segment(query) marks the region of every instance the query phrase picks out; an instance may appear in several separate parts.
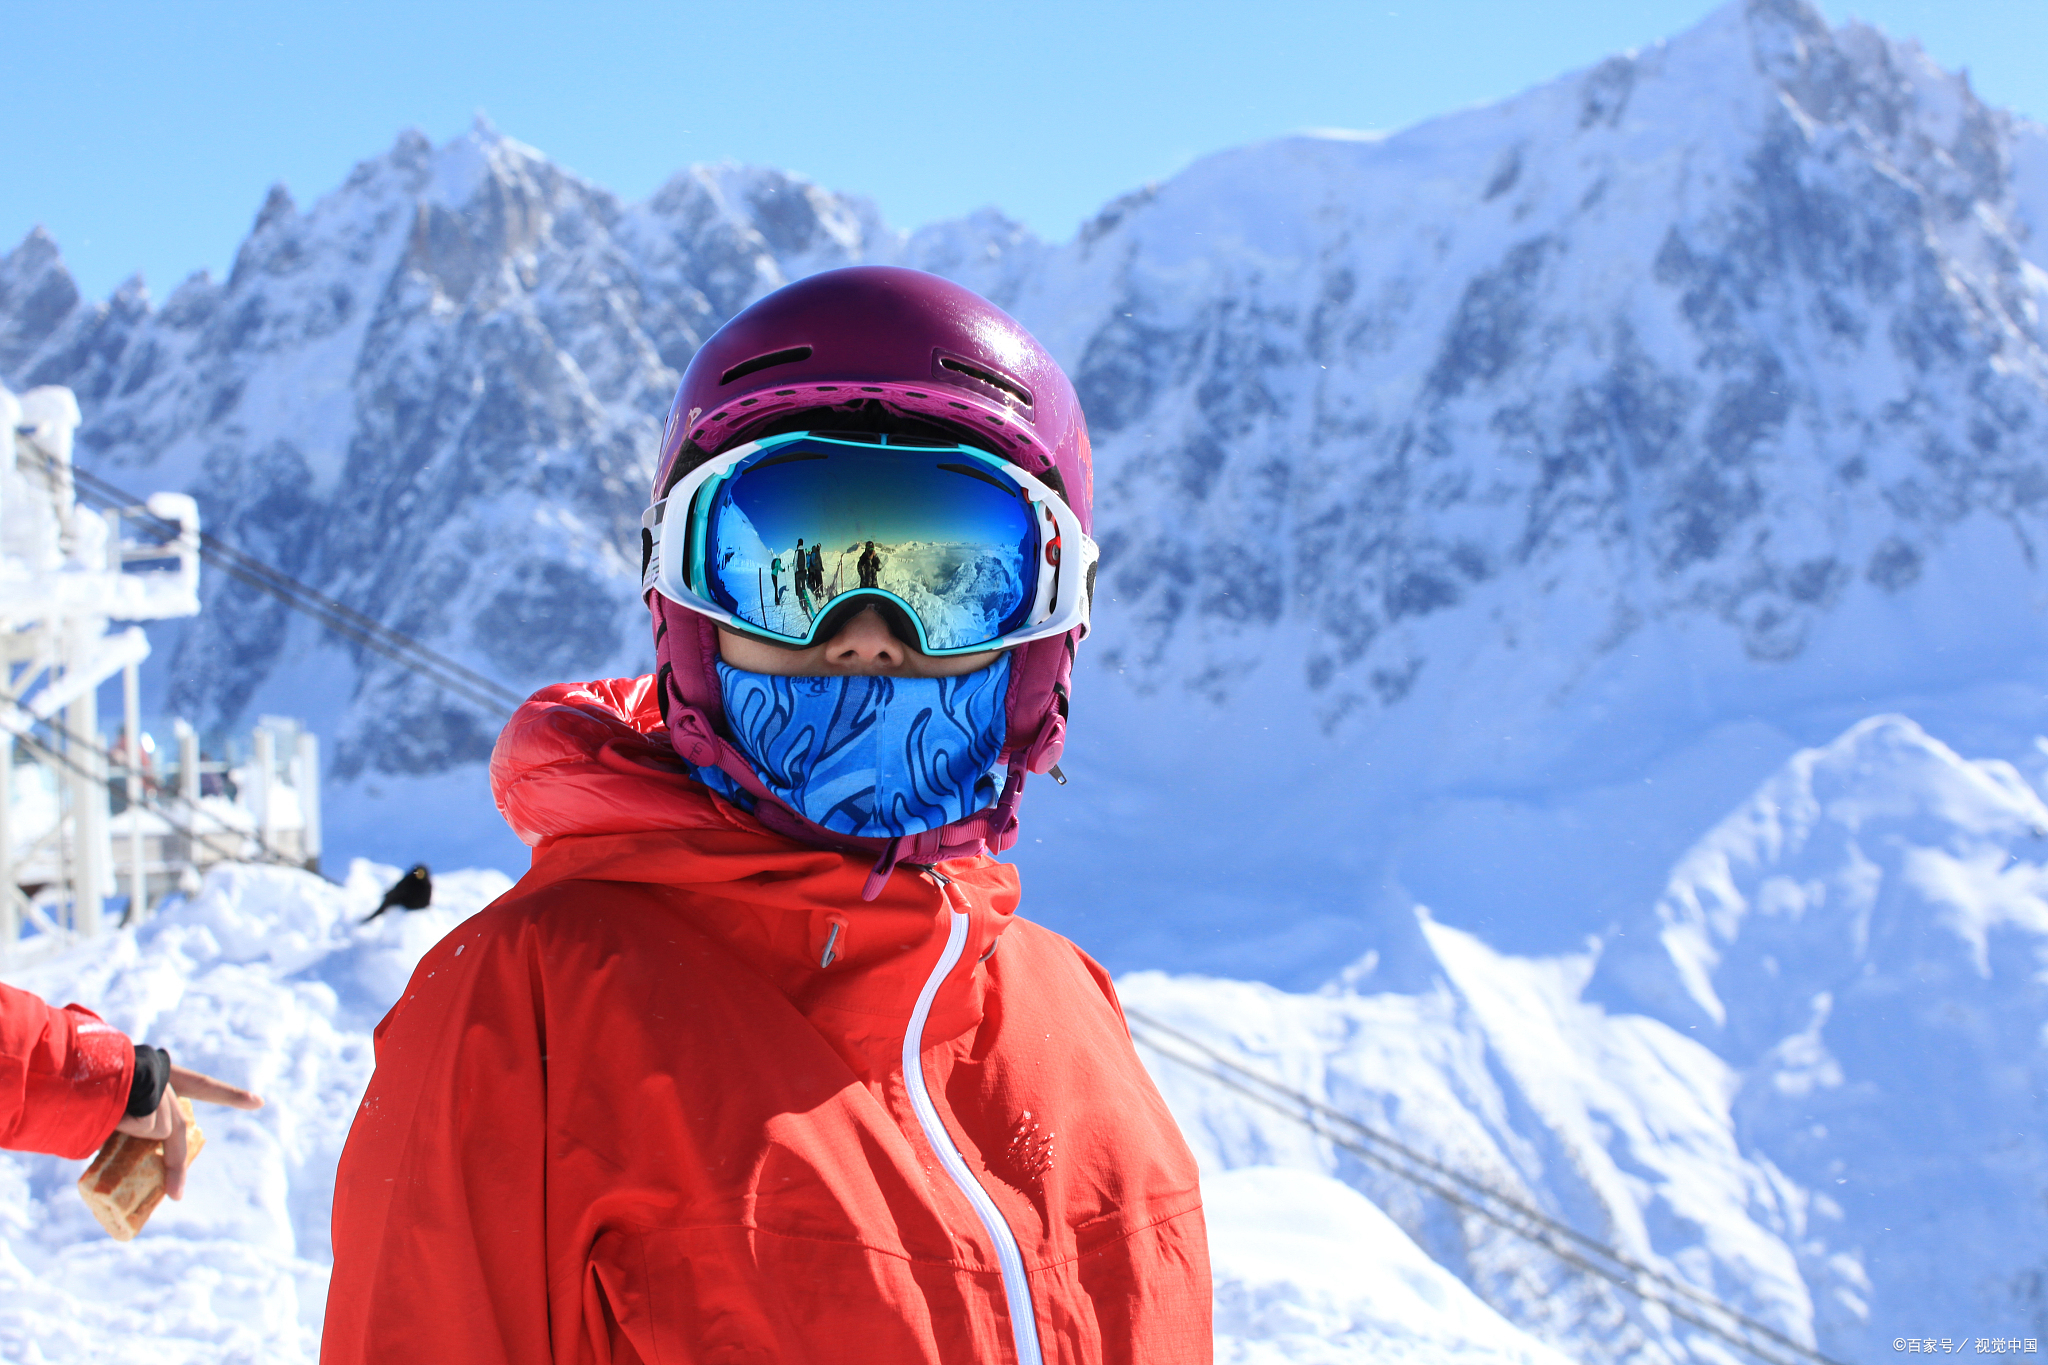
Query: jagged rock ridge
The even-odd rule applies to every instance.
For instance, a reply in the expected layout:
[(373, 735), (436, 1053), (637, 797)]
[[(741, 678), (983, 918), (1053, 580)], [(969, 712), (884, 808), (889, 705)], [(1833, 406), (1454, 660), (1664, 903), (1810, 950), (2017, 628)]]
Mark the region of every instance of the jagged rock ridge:
[[(803, 272), (854, 260), (920, 263), (988, 292), (1034, 326), (1078, 378), (1099, 438), (1103, 630), (1082, 656), (1071, 791), (1030, 797), (1031, 907), (1110, 960), (1253, 975), (1374, 995), (1386, 1030), (1434, 1002), (1472, 1045), (1475, 1113), (1533, 1013), (1467, 1028), (1451, 985), (1494, 969), (1469, 938), (1415, 928), (1414, 897), (1453, 921), (1576, 948), (1624, 911), (1600, 958), (1543, 969), (1544, 1006), (1583, 1038), (1607, 1035), (1576, 991), (1667, 1028), (1641, 1056), (1682, 1058), (1700, 1078), (1699, 1166), (1726, 1175), (1721, 1225), (1698, 1210), (1687, 1170), (1646, 1167), (1643, 1115), (1593, 1083), (1557, 1104), (1575, 1139), (1552, 1154), (1535, 1128), (1492, 1127), (1503, 1178), (1574, 1197), (1616, 1225), (1649, 1207), (1658, 1255), (1699, 1254), (1719, 1225), (1740, 1235), (1706, 1261), (1772, 1322), (1860, 1346), (1873, 1308), (1946, 1274), (1929, 1305), (1961, 1311), (1974, 1287), (2034, 1315), (2040, 1247), (2014, 1239), (1951, 1266), (1878, 1256), (1802, 1098), (1873, 1152), (1894, 1109), (1916, 1101), (1886, 1061), (1898, 1033), (1844, 1037), (1935, 977), (2004, 1132), (2028, 1121), (2023, 1037), (1968, 1004), (1987, 980), (2019, 1021), (2034, 1019), (2039, 866), (2017, 822), (2038, 801), (1899, 722), (1862, 732), (1790, 774), (1682, 861), (1694, 838), (1791, 753), (1902, 697), (1983, 714), (1988, 747), (2040, 733), (2042, 434), (2048, 415), (2048, 140), (1906, 46), (1781, 1), (1729, 5), (1688, 35), (1505, 101), (1383, 138), (1294, 138), (1223, 154), (1112, 205), (1070, 244), (1048, 246), (993, 214), (905, 236), (860, 203), (772, 171), (701, 167), (629, 206), (484, 128), (437, 151), (410, 136), (306, 212), (274, 193), (226, 281), (190, 280), (156, 308), (138, 284), (83, 302), (42, 237), (0, 262), (0, 379), (77, 387), (94, 466), (129, 483), (192, 488), (215, 531), (515, 686), (645, 666), (631, 539), (659, 414), (697, 341), (749, 298)], [(222, 718), (263, 708), (331, 718), (344, 799), (369, 827), (456, 842), (495, 723), (217, 579), (213, 606), (159, 675), (174, 703)], [(1927, 815), (1872, 857), (1836, 815), (1794, 823), (1790, 852), (1748, 834), (1809, 797), (1813, 777), (2002, 788), (1987, 819)], [(1462, 1228), (1431, 1243), (1500, 1301), (1536, 1306), (1547, 1286)], [(1998, 889), (1980, 925), (1933, 898), (1884, 901), (1931, 866)], [(1970, 1110), (1944, 1103), (1887, 1178), (1941, 1189), (1940, 1143)], [(2029, 1138), (1957, 1208), (2013, 1207), (2040, 1164)], [(1598, 1296), (1559, 1302), (1554, 1334), (1589, 1343), (1623, 1309)], [(1682, 1344), (1641, 1316), (1618, 1358), (1675, 1359)], [(1840, 925), (1887, 919), (1916, 942), (1844, 945)], [(457, 776), (471, 785), (421, 835), (418, 813)], [(1577, 1187), (1540, 1169), (1550, 1154), (1591, 1172)], [(1500, 1108), (1547, 1098), (1509, 1074)]]
[[(485, 127), (437, 151), (410, 134), (306, 212), (274, 191), (226, 281), (188, 280), (157, 309), (137, 281), (102, 303), (79, 301), (48, 241), (35, 236), (0, 264), (0, 375), (74, 385), (88, 410), (86, 458), (110, 476), (192, 488), (217, 533), (513, 686), (646, 666), (631, 536), (660, 412), (695, 344), (740, 305), (789, 277), (849, 261), (899, 261), (942, 270), (1011, 306), (1072, 368), (1099, 436), (1104, 631), (1084, 656), (1079, 703), (1101, 717), (1103, 780), (1078, 784), (1099, 839), (1041, 855), (1051, 885), (1129, 900), (1133, 924), (1180, 898), (1227, 940), (1272, 919), (1270, 886), (1232, 898), (1220, 862), (1176, 881), (1110, 872), (1288, 845), (1274, 871), (1335, 928), (1295, 940), (1284, 909), (1266, 973), (1327, 971), (1328, 953), (1356, 948), (1366, 882), (1458, 899), (1473, 889), (1433, 872), (1463, 794), (1582, 789), (1737, 718), (1985, 675), (2017, 676), (2032, 645), (2048, 392), (2042, 312), (2048, 142), (2040, 129), (1986, 107), (1912, 46), (1825, 22), (1796, 0), (1726, 6), (1690, 34), (1506, 100), (1382, 138), (1298, 137), (1222, 154), (1110, 206), (1071, 243), (1050, 247), (992, 213), (903, 235), (861, 202), (772, 171), (698, 167), (630, 206)], [(266, 709), (333, 716), (339, 812), (399, 777), (475, 771), (497, 722), (218, 579), (216, 606), (169, 651), (168, 702), (218, 720)], [(1219, 735), (1213, 761), (1179, 790), (1186, 732)], [(1668, 830), (1641, 861), (1656, 876), (1683, 842)], [(1135, 927), (1120, 951), (1171, 950)]]

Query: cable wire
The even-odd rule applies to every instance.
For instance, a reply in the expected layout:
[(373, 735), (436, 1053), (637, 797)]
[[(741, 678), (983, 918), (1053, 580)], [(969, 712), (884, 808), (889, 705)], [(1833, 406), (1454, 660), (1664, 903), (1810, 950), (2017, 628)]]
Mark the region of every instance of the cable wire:
[[(200, 845), (221, 835), (238, 836), (254, 842), (260, 854), (256, 861), (308, 871), (304, 861), (290, 857), (264, 840), (259, 830), (237, 831), (195, 801), (159, 786), (154, 791), (154, 802), (148, 783), (141, 783), (144, 808), (153, 809), (175, 832)], [(88, 750), (112, 765), (114, 757), (111, 750), (51, 719), (38, 718), (17, 700), (4, 699), (33, 724), (45, 725), (66, 741), (63, 749), (44, 741), (26, 729), (0, 732), (0, 743), (10, 736), (95, 784), (108, 777), (77, 760), (71, 745)], [(173, 801), (221, 827), (213, 833), (201, 833), (195, 825), (178, 822), (167, 806)], [(237, 854), (227, 860), (246, 861)]]
[[(1615, 1285), (1631, 1295), (1771, 1365), (1845, 1365), (1684, 1282), (1648, 1266), (1477, 1179), (1467, 1176), (1337, 1109), (1248, 1068), (1183, 1031), (1126, 1005), (1123, 1010), (1137, 1040), (1155, 1053), (1300, 1124), (1331, 1143), (1547, 1251), (1567, 1264)], [(1200, 1055), (1195, 1060), (1162, 1043), (1162, 1038)], [(1725, 1322), (1711, 1321), (1705, 1314), (1719, 1314)]]
[[(1163, 1035), (1204, 1056), (1208, 1063), (1192, 1060), (1150, 1038), (1137, 1038), (1154, 1052), (1299, 1123), (1336, 1145), (1542, 1248), (1562, 1260), (1771, 1365), (1812, 1362), (1816, 1365), (1844, 1365), (1762, 1322), (1724, 1304), (1687, 1283), (1637, 1261), (1558, 1220), (1449, 1167), (1323, 1103), (1246, 1068), (1181, 1031), (1126, 1006), (1125, 1015), (1140, 1031)], [(198, 537), (201, 557), (230, 576), (317, 620), (328, 628), (485, 709), (512, 710), (524, 699), (512, 690), (240, 550), (203, 530)], [(74, 486), (99, 505), (128, 510), (144, 502), (108, 481), (74, 466)], [(170, 539), (181, 537), (185, 528), (147, 512), (139, 513)], [(64, 753), (25, 734), (25, 741), (81, 772), (86, 770)], [(267, 861), (301, 867), (252, 834)], [(158, 813), (188, 838), (202, 838), (159, 807)], [(1702, 1313), (1719, 1314), (1741, 1331), (1709, 1320)], [(1389, 1152), (1429, 1173), (1404, 1168)], [(1776, 1352), (1758, 1345), (1756, 1336), (1773, 1343)]]
[[(282, 601), (286, 605), (316, 619), (331, 630), (416, 673), (486, 711), (510, 712), (525, 700), (521, 694), (242, 551), (218, 537), (202, 530), (198, 534), (200, 557), (234, 579)], [(128, 512), (135, 520), (153, 523), (158, 533), (175, 540), (186, 534), (182, 526), (143, 510), (144, 501), (100, 477), (73, 465), (71, 472), (75, 489), (90, 502)]]

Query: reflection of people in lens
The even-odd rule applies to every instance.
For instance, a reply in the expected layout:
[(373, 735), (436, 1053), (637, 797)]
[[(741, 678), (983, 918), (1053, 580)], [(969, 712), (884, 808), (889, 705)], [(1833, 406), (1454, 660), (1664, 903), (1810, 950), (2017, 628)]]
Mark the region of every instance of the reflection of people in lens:
[(824, 595), (824, 575), (821, 546), (814, 543), (809, 552), (808, 574), (813, 599), (822, 600)]
[(817, 610), (813, 604), (814, 590), (811, 585), (809, 569), (809, 557), (812, 552), (806, 549), (804, 539), (800, 536), (796, 543), (792, 567), (792, 576), (799, 602), (808, 617), (815, 615)]
[(864, 551), (857, 563), (860, 588), (877, 588), (881, 561), (873, 541), (868, 540)]
[(770, 581), (773, 588), (774, 604), (779, 607), (783, 603), (785, 592), (785, 587), (781, 580), (783, 568), (781, 557), (777, 556), (772, 559), (770, 569)]

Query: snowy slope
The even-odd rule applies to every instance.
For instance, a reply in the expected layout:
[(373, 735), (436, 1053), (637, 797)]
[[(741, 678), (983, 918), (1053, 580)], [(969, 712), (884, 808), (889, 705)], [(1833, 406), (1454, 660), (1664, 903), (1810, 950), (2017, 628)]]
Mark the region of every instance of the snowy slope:
[[(1732, 1071), (1692, 1040), (1647, 1019), (1609, 1016), (1577, 998), (1591, 962), (1585, 955), (1545, 960), (1506, 958), (1424, 917), (1417, 935), (1429, 976), (1407, 989), (1373, 989), (1371, 974), (1345, 991), (1295, 996), (1261, 984), (1138, 973), (1119, 982), (1127, 1006), (1206, 1040), (1229, 1055), (1641, 1260), (1687, 1279), (1794, 1339), (1809, 1339), (1810, 1293), (1783, 1235), (1779, 1193), (1766, 1172), (1746, 1160), (1729, 1117)], [(1581, 1360), (1683, 1360), (1688, 1332), (1611, 1285), (1582, 1273), (1483, 1218), (1455, 1208), (1183, 1066), (1153, 1067), (1207, 1170), (1271, 1164), (1325, 1171), (1360, 1188), (1389, 1212), (1436, 1261), (1452, 1269), (1505, 1315)]]
[[(171, 1049), (180, 1061), (254, 1087), (270, 1101), (260, 1113), (201, 1112), (208, 1139), (183, 1205), (165, 1203), (136, 1242), (120, 1246), (100, 1232), (73, 1188), (82, 1163), (0, 1153), (0, 1361), (64, 1364), (313, 1361), (331, 1256), (326, 1229), (336, 1160), (373, 1061), (369, 1032), (431, 942), (506, 886), (498, 873), (437, 874), (434, 908), (360, 924), (395, 870), (357, 863), (345, 888), (293, 871), (231, 867), (215, 873), (200, 896), (149, 925), (23, 973), (17, 983), (57, 999), (92, 1001), (114, 1024)], [(1219, 1176), (1208, 1189), (1217, 1262), (1219, 1357), (1236, 1362), (1432, 1361), (1455, 1365), (1562, 1365), (1562, 1359), (1510, 1326), (1351, 1188), (1311, 1171), (1250, 1170)]]
[(1203, 1184), (1216, 1286), (1216, 1359), (1226, 1365), (1301, 1362), (1319, 1365), (1407, 1365), (1563, 1365), (1565, 1358), (1505, 1323), (1461, 1282), (1433, 1262), (1375, 1205), (1344, 1184), (1303, 1170), (1254, 1167), (1214, 1174)]
[(1915, 1321), (2014, 1322), (2037, 1334), (2048, 1321), (2040, 1271), (2048, 1262), (2048, 1229), (2032, 1214), (2048, 1184), (2048, 1147), (2043, 1124), (2048, 1064), (2048, 804), (2010, 764), (1967, 761), (1902, 717), (1869, 719), (1827, 747), (1801, 754), (1684, 857), (1661, 900), (1630, 918), (1607, 947), (1588, 993), (1611, 1009), (1636, 1009), (1700, 1040), (1741, 1077), (1730, 1106), (1746, 1148), (1810, 1195), (1798, 1252), (1821, 1309), (1836, 1324), (1910, 1303)]
[[(2031, 1213), (2048, 1181), (2043, 1133), (2043, 1038), (2048, 1036), (2048, 804), (2009, 763), (1966, 760), (1901, 716), (1862, 722), (1826, 746), (1800, 752), (1681, 857), (1661, 897), (1585, 952), (1540, 960), (1507, 956), (1420, 913), (1418, 935), (1398, 953), (1364, 962), (1320, 995), (1290, 995), (1266, 985), (1139, 973), (1120, 982), (1127, 1007), (1157, 1017), (1483, 1181), (1839, 1360), (1876, 1360), (1896, 1337), (2048, 1335), (2041, 1283), (2048, 1233)], [(1154, 1067), (1208, 1169), (1273, 1164), (1324, 1170), (1360, 1188), (1511, 1320), (1582, 1359), (1714, 1358), (1701, 1336), (1477, 1217), (1457, 1210), (1182, 1066)]]
[[(1916, 50), (1854, 26), (1832, 33), (1801, 5), (1727, 5), (1692, 33), (1508, 100), (1375, 140), (1297, 138), (1220, 154), (1128, 203), (1032, 279), (1018, 303), (1073, 358), (1100, 441), (1109, 614), (1083, 686), (1077, 734), (1099, 713), (1120, 743), (1077, 757), (1071, 805), (1094, 803), (1048, 861), (1060, 884), (1172, 909), (1184, 947), (1141, 937), (1139, 960), (1212, 963), (1304, 982), (1375, 942), (1358, 918), (1404, 891), (1500, 944), (1560, 951), (1655, 890), (1687, 839), (1785, 758), (1874, 710), (2033, 675), (2041, 655), (2042, 428), (2048, 405), (2037, 179), (2042, 131), (1984, 107)], [(1202, 860), (1168, 900), (1150, 880), (1170, 841)], [(1276, 885), (1330, 911), (1273, 917), (1262, 902)], [(1134, 874), (1103, 889), (1095, 871), (1135, 845)], [(1999, 740), (2024, 747), (2041, 724), (2037, 702)], [(1212, 762), (1174, 767), (1194, 731)]]
[(310, 1361), (315, 1357), (329, 1261), (328, 1220), (337, 1157), (373, 1064), (370, 1032), (432, 942), (509, 886), (498, 872), (437, 875), (434, 908), (359, 926), (397, 870), (357, 862), (344, 888), (295, 870), (226, 867), (211, 874), (202, 894), (147, 924), (9, 976), (10, 983), (60, 1001), (88, 1003), (129, 1035), (167, 1047), (179, 1062), (256, 1089), (268, 1105), (252, 1115), (203, 1106), (198, 1119), (208, 1138), (184, 1202), (163, 1204), (141, 1237), (125, 1247), (106, 1238), (74, 1189), (83, 1163), (0, 1152), (0, 1358), (9, 1361)]
[[(1114, 965), (1225, 969), (1307, 986), (1399, 929), (1411, 897), (1503, 947), (1559, 953), (1649, 899), (1688, 840), (1789, 756), (1879, 709), (1905, 709), (1951, 741), (2017, 758), (2044, 724), (2028, 678), (2041, 661), (2042, 422), (2048, 422), (2048, 133), (1983, 104), (1911, 44), (1824, 22), (1798, 0), (1733, 0), (1691, 32), (1501, 102), (1382, 137), (1296, 137), (1222, 153), (1111, 205), (1070, 244), (1044, 244), (994, 213), (901, 234), (862, 202), (769, 170), (703, 166), (629, 205), (485, 127), (436, 150), (411, 134), (308, 209), (274, 193), (225, 281), (187, 280), (157, 306), (138, 282), (99, 304), (78, 299), (50, 241), (33, 237), (0, 263), (0, 377), (72, 383), (87, 408), (87, 460), (116, 479), (191, 487), (216, 531), (514, 687), (648, 666), (631, 549), (656, 421), (696, 342), (746, 300), (802, 272), (856, 260), (919, 263), (986, 290), (1040, 332), (1079, 380), (1099, 440), (1103, 627), (1082, 657), (1068, 789), (1032, 792), (1023, 857), (1049, 918), (1088, 933)], [(334, 756), (330, 844), (343, 851), (519, 863), (489, 812), (479, 763), (497, 724), (217, 578), (216, 609), (160, 657), (152, 696), (211, 721), (264, 710), (315, 717)]]
[[(1609, 939), (1557, 957), (1514, 957), (1411, 909), (1408, 932), (1312, 995), (1247, 981), (1139, 971), (1118, 981), (1142, 1043), (1158, 1021), (1581, 1233), (1667, 1281), (1653, 1304), (1338, 1143), (1147, 1042), (1145, 1054), (1203, 1167), (1216, 1269), (1219, 1355), (1226, 1360), (1728, 1361), (1730, 1347), (1669, 1310), (1691, 1290), (1840, 1361), (1878, 1359), (1896, 1336), (2048, 1337), (2048, 1232), (2028, 1213), (2048, 1181), (2040, 1076), (2048, 1018), (2048, 803), (2011, 764), (1963, 758), (1906, 719), (1885, 715), (1799, 754), (1701, 836), (1669, 873), (1665, 892)], [(193, 1197), (127, 1250), (105, 1243), (70, 1189), (77, 1163), (0, 1157), (0, 1358), (123, 1359), (165, 1336), (190, 1358), (294, 1358), (318, 1323), (333, 1163), (370, 1063), (368, 1030), (431, 939), (504, 885), (493, 873), (447, 876), (435, 911), (356, 927), (389, 870), (359, 864), (346, 889), (278, 870), (234, 870), (149, 928), (34, 969), (21, 984), (100, 1005), (113, 1021), (272, 1097), (260, 1115), (215, 1114)]]

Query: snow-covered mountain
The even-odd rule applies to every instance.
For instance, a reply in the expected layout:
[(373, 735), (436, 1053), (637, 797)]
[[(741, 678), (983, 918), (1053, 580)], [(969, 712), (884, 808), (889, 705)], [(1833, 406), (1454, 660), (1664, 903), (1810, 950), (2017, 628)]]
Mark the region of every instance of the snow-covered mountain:
[[(1111, 889), (1171, 927), (1125, 929), (1139, 956), (1164, 961), (1193, 928), (1211, 937), (1213, 966), (1303, 981), (1371, 944), (1361, 901), (1421, 899), (1499, 944), (1556, 952), (1650, 898), (1684, 843), (1799, 746), (1824, 742), (1859, 717), (2036, 677), (2042, 660), (2043, 431), (2048, 429), (2048, 135), (1979, 103), (1915, 49), (1856, 26), (1833, 33), (1803, 5), (1728, 5), (1686, 36), (1528, 93), (1375, 141), (1296, 139), (1219, 155), (1124, 205), (1031, 278), (1017, 304), (1074, 362), (1103, 446), (1109, 625), (1083, 705), (1111, 710), (1122, 746), (1080, 777), (1075, 804), (1105, 786), (1118, 819), (1077, 819), (1060, 855), (1065, 887), (1127, 847), (1141, 871)], [(2032, 685), (2001, 746), (2023, 748), (2041, 723)], [(1164, 899), (1144, 886), (1157, 865), (1205, 863)], [(1300, 892), (1303, 910), (1272, 915), (1272, 889)]]
[[(2037, 698), (2048, 388), (2048, 133), (1986, 106), (1910, 44), (1826, 23), (1798, 0), (1746, 0), (1678, 38), (1506, 100), (1385, 137), (1301, 136), (1221, 154), (1110, 206), (1070, 244), (1046, 245), (993, 212), (905, 235), (864, 203), (769, 170), (699, 167), (631, 206), (484, 127), (437, 150), (411, 134), (306, 211), (275, 190), (225, 281), (194, 277), (156, 307), (137, 281), (100, 304), (78, 299), (49, 240), (33, 235), (0, 264), (0, 379), (72, 384), (87, 409), (83, 458), (110, 478), (195, 491), (216, 533), (514, 687), (648, 666), (630, 552), (659, 414), (694, 345), (733, 310), (783, 280), (847, 261), (899, 261), (951, 274), (1017, 311), (1076, 374), (1098, 438), (1104, 627), (1084, 655), (1068, 790), (1032, 794), (1025, 849), (1039, 912), (1124, 966), (1204, 966), (1311, 984), (1398, 928), (1414, 898), (1502, 946), (1558, 952), (1648, 900), (1685, 842), (1793, 752), (1889, 706), (1981, 751), (2018, 753), (2040, 726)], [(159, 704), (213, 721), (267, 711), (313, 716), (334, 753), (329, 843), (338, 850), (519, 862), (484, 801), (480, 764), (498, 723), (232, 583), (214, 582), (214, 607), (159, 657)]]
[[(1140, 972), (1118, 982), (1127, 1009), (1158, 1019), (1649, 1266), (1680, 1278), (1775, 1331), (1845, 1362), (1880, 1359), (1895, 1339), (2048, 1337), (2048, 1232), (2033, 1214), (2047, 1180), (2042, 1039), (2048, 1026), (2048, 803), (2009, 763), (1966, 760), (1901, 716), (1864, 721), (1825, 746), (1799, 752), (1678, 860), (1661, 898), (1587, 951), (1541, 959), (1507, 956), (1422, 914), (1391, 991), (1371, 960), (1318, 995), (1291, 995), (1266, 985)], [(1270, 1164), (1328, 1172), (1359, 1188), (1512, 1321), (1583, 1361), (1721, 1359), (1707, 1335), (1468, 1211), (1452, 1206), (1183, 1065), (1153, 1067), (1208, 1170)]]
[[(1384, 137), (1303, 136), (1224, 153), (1111, 205), (1070, 244), (1042, 243), (995, 213), (903, 234), (861, 202), (770, 170), (698, 167), (630, 206), (485, 127), (436, 150), (410, 135), (305, 212), (273, 193), (227, 279), (82, 301), (41, 235), (0, 261), (0, 381), (78, 388), (83, 461), (117, 483), (193, 490), (213, 531), (513, 687), (647, 667), (632, 540), (659, 416), (695, 344), (751, 297), (803, 272), (854, 261), (908, 262), (958, 278), (1016, 311), (1076, 374), (1098, 438), (1099, 634), (1083, 652), (1066, 789), (1035, 784), (1026, 805), (1027, 909), (1109, 960), (1140, 1010), (1839, 1360), (1876, 1359), (1897, 1338), (2048, 1336), (2041, 1101), (2048, 910), (2042, 543), (2048, 520), (2048, 132), (1983, 105), (1915, 48), (1786, 0), (1736, 0), (1688, 34), (1507, 100)], [(1368, 1212), (1273, 1165), (1358, 1189), (1502, 1316), (1581, 1361), (1728, 1360), (1701, 1330), (1160, 1056), (1157, 1071), (1236, 1224), (1218, 1259), (1223, 1351), (1251, 1359), (1503, 1358), (1540, 1349), (1462, 1308)], [(248, 1160), (250, 1211), (167, 1220), (159, 1284), (230, 1284), (207, 1327), (262, 1319), (261, 1342), (296, 1341), (323, 1254), (316, 1217), (371, 1018), (415, 948), (345, 931), (340, 909), (240, 909), (227, 889), (91, 970), (46, 977), (144, 1029), (199, 976), (194, 1058), (250, 1056), (288, 1105), (227, 1124), (223, 1165)], [(156, 704), (218, 722), (263, 711), (310, 716), (335, 755), (329, 848), (519, 867), (480, 775), (496, 721), (216, 576), (207, 613), (156, 649)], [(107, 1261), (47, 1215), (0, 1234), (55, 1258), (50, 1272), (1, 1262), (0, 1341), (92, 1317), (68, 1297)], [(0, 1219), (57, 1208), (55, 1165), (0, 1165)], [(273, 959), (245, 920), (282, 915), (308, 955)], [(1443, 1311), (1427, 1325), (1373, 1316), (1406, 1293)], [(166, 1331), (141, 1309), (81, 1343)]]
[[(776, 174), (725, 167), (682, 174), (647, 204), (631, 208), (485, 127), (437, 151), (411, 133), (303, 215), (281, 188), (271, 193), (227, 280), (189, 279), (156, 310), (137, 281), (103, 305), (72, 304), (52, 244), (34, 235), (0, 268), (0, 300), (13, 315), (17, 373), (64, 377), (92, 413), (84, 458), (116, 482), (146, 475), (198, 490), (213, 533), (516, 688), (645, 666), (644, 614), (629, 583), (657, 428), (682, 365), (705, 334), (747, 301), (793, 275), (865, 257), (871, 238), (892, 241), (866, 209)], [(406, 799), (377, 803), (379, 780), (459, 772), (479, 830), (489, 801), (476, 777), (502, 719), (451, 702), (374, 655), (359, 656), (245, 585), (218, 581), (207, 614), (180, 638), (160, 679), (164, 707), (217, 723), (263, 708), (313, 718), (335, 739), (333, 776), (368, 797), (368, 823), (405, 819)], [(517, 850), (499, 835), (489, 850), (508, 863)]]

